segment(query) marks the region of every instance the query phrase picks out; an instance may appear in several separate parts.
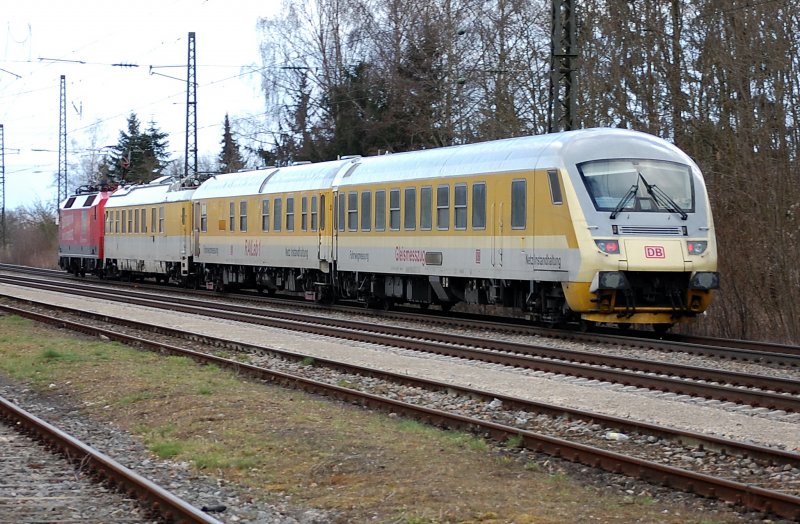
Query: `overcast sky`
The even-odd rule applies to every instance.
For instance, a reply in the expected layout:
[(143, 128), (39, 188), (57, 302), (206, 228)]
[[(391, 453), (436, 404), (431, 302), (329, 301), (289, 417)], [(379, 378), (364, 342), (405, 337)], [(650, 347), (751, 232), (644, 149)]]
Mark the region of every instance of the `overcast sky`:
[[(56, 201), (55, 174), (58, 170), (58, 149), (60, 74), (66, 76), (68, 162), (75, 164), (96, 135), (96, 146), (115, 145), (131, 111), (137, 113), (144, 131), (151, 120), (168, 135), (172, 158), (185, 156), (186, 84), (189, 31), (196, 32), (198, 156), (214, 158), (219, 154), (225, 112), (232, 118), (263, 113), (264, 103), (257, 75), (248, 72), (261, 66), (257, 25), (258, 19), (276, 14), (281, 0), (139, 0), (124, 3), (93, 0), (0, 0), (0, 124), (4, 125), (6, 196), (7, 211), (39, 201), (48, 203)], [(139, 67), (121, 67), (112, 64), (135, 64)]]

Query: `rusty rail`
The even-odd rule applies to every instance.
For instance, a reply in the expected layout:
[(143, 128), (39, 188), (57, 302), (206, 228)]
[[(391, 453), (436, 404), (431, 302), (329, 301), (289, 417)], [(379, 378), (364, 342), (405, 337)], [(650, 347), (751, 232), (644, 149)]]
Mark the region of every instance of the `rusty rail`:
[(135, 496), (148, 511), (160, 516), (167, 522), (179, 524), (222, 524), (218, 520), (204, 513), (157, 485), (75, 438), (43, 420), (24, 410), (0, 396), (0, 415), (16, 424), (24, 431), (35, 436), (50, 448), (55, 448), (70, 461), (89, 468), (96, 480), (107, 483), (122, 493)]
[[(49, 322), (62, 327), (97, 336), (101, 334), (110, 339), (141, 347), (149, 347), (165, 353), (189, 357), (204, 363), (209, 363), (269, 382), (331, 397), (347, 402), (396, 413), (438, 426), (481, 433), (504, 442), (513, 436), (520, 439), (522, 447), (608, 471), (626, 475), (707, 497), (717, 498), (791, 519), (800, 519), (800, 497), (661, 464), (517, 428), (416, 405), (276, 371), (169, 345), (50, 317)], [(44, 317), (39, 314), (24, 312), (29, 318)]]

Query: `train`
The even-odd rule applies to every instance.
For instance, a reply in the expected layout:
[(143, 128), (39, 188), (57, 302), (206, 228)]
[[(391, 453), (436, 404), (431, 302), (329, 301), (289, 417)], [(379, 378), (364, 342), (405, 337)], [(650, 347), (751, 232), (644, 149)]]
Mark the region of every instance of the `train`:
[(315, 301), (356, 300), (369, 307), (388, 308), (405, 303), (448, 310), (459, 304), (493, 306), (548, 325), (649, 325), (658, 332), (704, 313), (720, 283), (714, 225), (702, 171), (684, 152), (661, 138), (633, 130), (602, 128), (512, 138), (416, 151), (265, 168), (211, 176), (204, 180), (161, 178), (150, 183), (69, 196), (60, 206), (59, 266), (75, 274), (93, 273), (104, 278), (150, 279), (221, 291), (252, 289), (268, 293), (293, 293)]

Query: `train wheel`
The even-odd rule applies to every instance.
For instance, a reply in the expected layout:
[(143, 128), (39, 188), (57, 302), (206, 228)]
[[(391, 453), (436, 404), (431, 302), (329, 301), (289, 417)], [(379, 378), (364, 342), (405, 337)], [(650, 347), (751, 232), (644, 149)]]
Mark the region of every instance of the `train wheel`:
[(631, 328), (631, 324), (629, 323), (624, 322), (622, 323), (617, 323), (618, 328), (622, 331), (629, 331)]
[(584, 333), (592, 331), (595, 327), (596, 323), (593, 321), (582, 319), (579, 322), (579, 330)]

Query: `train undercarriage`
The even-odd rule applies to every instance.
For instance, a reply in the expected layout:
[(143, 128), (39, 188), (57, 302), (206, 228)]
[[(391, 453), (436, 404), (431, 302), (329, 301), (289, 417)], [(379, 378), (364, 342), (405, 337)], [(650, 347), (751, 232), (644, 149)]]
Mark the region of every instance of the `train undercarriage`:
[[(561, 282), (547, 282), (418, 275), (408, 276), (336, 271), (334, 266), (327, 271), (302, 268), (282, 268), (227, 265), (162, 263), (156, 271), (136, 271), (136, 267), (126, 266), (121, 270), (115, 261), (109, 260), (99, 272), (101, 276), (132, 280), (152, 278), (159, 282), (174, 282), (187, 287), (203, 288), (224, 292), (250, 288), (269, 294), (291, 294), (319, 302), (350, 300), (359, 302), (370, 308), (388, 309), (396, 305), (412, 304), (424, 309), (435, 306), (447, 312), (457, 304), (508, 308), (515, 315), (550, 326), (574, 324), (586, 329), (598, 324), (615, 324), (623, 329), (635, 324), (652, 324), (657, 331), (666, 331), (675, 323), (704, 310), (710, 300), (709, 289), (699, 289), (691, 272), (625, 272), (620, 281), (606, 275), (599, 285), (584, 284), (585, 306), (570, 308), (572, 296), (566, 296)], [(62, 261), (62, 269), (80, 273), (85, 269), (69, 261)]]

